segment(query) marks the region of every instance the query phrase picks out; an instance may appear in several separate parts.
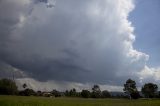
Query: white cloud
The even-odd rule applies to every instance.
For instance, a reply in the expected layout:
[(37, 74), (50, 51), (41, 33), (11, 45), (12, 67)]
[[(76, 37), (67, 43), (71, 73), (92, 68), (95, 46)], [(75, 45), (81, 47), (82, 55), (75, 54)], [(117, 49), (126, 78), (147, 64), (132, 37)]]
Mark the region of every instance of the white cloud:
[(143, 70), (138, 73), (139, 76), (141, 80), (140, 81), (141, 83), (145, 83), (150, 82), (159, 83), (160, 79), (160, 68), (151, 68), (147, 66), (145, 66)]

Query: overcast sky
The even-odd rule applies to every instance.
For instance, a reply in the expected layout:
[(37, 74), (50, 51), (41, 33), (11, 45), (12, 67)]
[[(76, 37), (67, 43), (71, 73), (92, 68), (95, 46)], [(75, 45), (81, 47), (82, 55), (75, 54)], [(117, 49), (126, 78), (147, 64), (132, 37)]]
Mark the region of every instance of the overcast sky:
[(160, 58), (159, 54), (160, 50), (159, 42), (160, 38), (160, 29), (159, 31), (160, 23), (159, 19), (160, 1), (158, 0), (83, 0), (17, 0), (0, 0), (0, 78), (12, 78), (13, 74), (14, 74), (18, 84), (26, 83), (31, 87), (37, 90), (41, 86), (42, 90), (47, 90), (63, 88), (69, 89), (74, 87), (81, 90), (95, 84), (100, 84), (103, 89), (116, 90), (122, 90), (123, 83), (129, 78), (136, 80), (138, 86), (142, 85), (146, 82), (153, 82), (158, 84), (160, 77), (160, 66), (159, 62)]

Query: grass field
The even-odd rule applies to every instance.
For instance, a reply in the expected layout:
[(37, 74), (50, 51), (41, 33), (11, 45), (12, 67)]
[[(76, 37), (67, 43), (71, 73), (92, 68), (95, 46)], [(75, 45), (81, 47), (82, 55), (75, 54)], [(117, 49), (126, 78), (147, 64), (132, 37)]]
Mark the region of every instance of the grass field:
[(160, 100), (156, 99), (150, 100), (135, 100), (117, 99), (89, 99), (71, 98), (56, 98), (38, 97), (30, 97), (12, 96), (0, 96), (0, 106), (160, 106)]

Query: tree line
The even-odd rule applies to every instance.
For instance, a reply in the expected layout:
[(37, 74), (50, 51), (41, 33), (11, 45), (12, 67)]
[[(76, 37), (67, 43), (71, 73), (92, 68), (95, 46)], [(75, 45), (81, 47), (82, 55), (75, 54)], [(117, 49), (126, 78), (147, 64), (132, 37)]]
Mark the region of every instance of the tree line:
[(1, 79), (0, 82), (0, 95), (12, 95), (29, 96), (37, 96), (54, 97), (74, 97), (92, 98), (128, 98), (132, 99), (145, 98), (160, 98), (160, 91), (158, 91), (158, 87), (156, 84), (152, 83), (147, 83), (142, 86), (141, 91), (138, 91), (137, 86), (136, 88), (136, 83), (134, 80), (130, 79), (127, 80), (124, 85), (124, 93), (120, 95), (113, 95), (107, 90), (101, 91), (100, 86), (98, 85), (94, 85), (91, 90), (89, 90), (85, 89), (80, 92), (76, 92), (78, 91), (74, 88), (70, 90), (67, 90), (63, 92), (59, 91), (55, 89), (49, 92), (36, 91), (32, 90), (34, 89), (28, 88), (27, 84), (24, 83), (22, 86), (23, 88), (23, 90), (18, 90), (18, 88), (13, 80), (7, 79)]
[[(151, 83), (147, 83), (142, 86), (141, 91), (141, 92), (138, 91), (136, 86), (136, 82), (134, 80), (130, 79), (128, 79), (124, 85), (124, 89), (123, 89), (125, 93), (129, 96), (130, 99), (137, 99), (141, 97), (150, 98), (160, 98), (160, 91), (158, 91), (158, 87), (157, 84)], [(142, 93), (142, 95), (139, 94)]]

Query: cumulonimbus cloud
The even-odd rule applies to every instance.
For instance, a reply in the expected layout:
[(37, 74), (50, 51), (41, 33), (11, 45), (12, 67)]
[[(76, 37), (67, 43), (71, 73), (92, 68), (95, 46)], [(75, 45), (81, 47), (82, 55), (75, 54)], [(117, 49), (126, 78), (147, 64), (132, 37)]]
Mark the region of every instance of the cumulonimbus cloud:
[(134, 8), (134, 0), (82, 0), (78, 1), (72, 0), (57, 0), (54, 8), (48, 8), (44, 5), (45, 1), (36, 1), (26, 0), (22, 1), (16, 0), (11, 1), (9, 0), (2, 0), (0, 6), (0, 28), (4, 30), (0, 30), (0, 60), (6, 64), (8, 64), (24, 72), (29, 77), (42, 81), (54, 80), (61, 81), (67, 81), (85, 83), (95, 83), (120, 85), (129, 77), (139, 80), (137, 79), (148, 79), (140, 74), (145, 69), (147, 60), (150, 57), (146, 54), (138, 51), (134, 49), (133, 44), (135, 40), (134, 29), (131, 22), (128, 19), (129, 14)]

